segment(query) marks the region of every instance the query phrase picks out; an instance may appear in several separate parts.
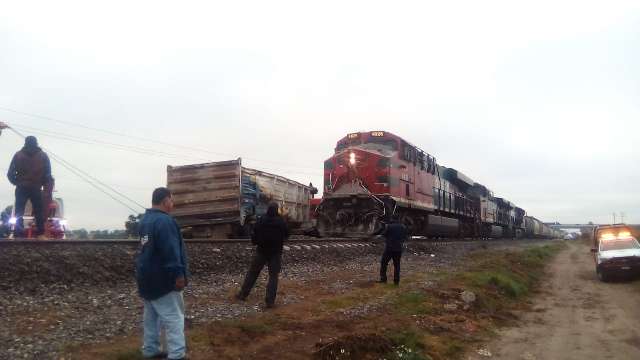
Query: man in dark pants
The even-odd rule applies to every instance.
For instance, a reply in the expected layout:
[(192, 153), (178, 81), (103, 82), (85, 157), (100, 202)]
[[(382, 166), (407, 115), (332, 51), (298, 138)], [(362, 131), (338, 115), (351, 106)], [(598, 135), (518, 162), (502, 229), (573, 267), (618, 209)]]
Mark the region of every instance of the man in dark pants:
[(385, 226), (375, 233), (374, 235), (382, 234), (385, 238), (385, 249), (381, 259), (380, 276), (380, 283), (387, 283), (387, 269), (389, 261), (393, 259), (394, 271), (394, 284), (399, 286), (400, 278), (400, 265), (404, 242), (408, 237), (408, 231), (405, 225), (399, 222), (399, 216), (394, 214), (390, 223)]
[[(144, 358), (155, 359), (185, 359), (186, 345), (184, 330), (185, 313), (184, 309), (183, 290), (188, 283), (188, 265), (184, 242), (181, 235), (179, 226), (169, 214), (174, 206), (171, 192), (166, 188), (162, 187), (154, 190), (152, 197), (152, 208), (147, 210), (139, 225), (140, 248), (136, 258), (136, 277), (139, 293), (144, 301), (143, 323), (144, 335), (142, 352)], [(162, 327), (165, 331), (167, 353), (162, 352), (160, 338)]]
[(32, 212), (36, 222), (37, 228), (37, 236), (43, 235), (45, 222), (42, 195), (42, 187), (52, 182), (50, 161), (46, 153), (44, 153), (38, 145), (37, 139), (32, 136), (25, 137), (25, 144), (23, 148), (15, 154), (11, 162), (7, 175), (10, 182), (16, 186), (15, 195), (16, 199), (15, 206), (15, 217), (17, 218), (16, 233), (19, 236), (24, 236), (24, 222), (23, 217), (27, 201), (30, 200), (32, 205)]
[(240, 300), (245, 300), (248, 296), (264, 266), (267, 265), (269, 273), (269, 277), (266, 292), (265, 302), (267, 308), (272, 308), (275, 304), (278, 282), (278, 278), (281, 267), (281, 262), (283, 243), (289, 236), (288, 228), (284, 220), (278, 214), (278, 205), (274, 203), (269, 205), (266, 215), (258, 220), (255, 226), (252, 238), (252, 243), (257, 246), (256, 252), (249, 270), (240, 291), (235, 297)]

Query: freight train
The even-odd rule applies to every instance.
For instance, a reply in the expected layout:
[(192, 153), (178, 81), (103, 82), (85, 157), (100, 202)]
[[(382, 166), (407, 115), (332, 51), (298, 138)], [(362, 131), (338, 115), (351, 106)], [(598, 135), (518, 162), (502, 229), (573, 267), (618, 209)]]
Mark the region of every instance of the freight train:
[(535, 218), (526, 216), (526, 211), (505, 199), (497, 196), (487, 187), (474, 181), (458, 170), (440, 165), (434, 156), (394, 134), (384, 131), (350, 133), (338, 141), (333, 155), (324, 162), (324, 190), (323, 199), (317, 210), (318, 231), (324, 236), (362, 237), (371, 234), (394, 214), (407, 226), (411, 234), (432, 237), (476, 237), (489, 238), (552, 237), (560, 235)]

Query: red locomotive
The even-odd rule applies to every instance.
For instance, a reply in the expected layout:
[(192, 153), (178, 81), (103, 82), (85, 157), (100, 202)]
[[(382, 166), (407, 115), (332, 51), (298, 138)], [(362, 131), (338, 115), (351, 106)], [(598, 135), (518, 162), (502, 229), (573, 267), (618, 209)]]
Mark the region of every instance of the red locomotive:
[(494, 197), (492, 192), (484, 186), (475, 182), (457, 170), (440, 166), (433, 156), (393, 134), (383, 131), (352, 133), (338, 141), (334, 155), (324, 162), (324, 200), (318, 209), (318, 229), (324, 235), (357, 237), (370, 235), (380, 223), (397, 213), (413, 235), (452, 237), (516, 237), (524, 234), (524, 211), (503, 199)]

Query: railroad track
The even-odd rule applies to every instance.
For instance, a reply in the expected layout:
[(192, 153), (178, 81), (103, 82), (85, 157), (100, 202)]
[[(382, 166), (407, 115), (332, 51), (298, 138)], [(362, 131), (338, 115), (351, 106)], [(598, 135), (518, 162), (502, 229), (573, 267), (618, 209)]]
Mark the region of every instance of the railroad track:
[[(13, 240), (1, 239), (0, 246), (7, 245), (16, 245), (23, 244), (27, 245), (34, 244), (46, 246), (49, 245), (117, 245), (137, 245), (140, 240), (128, 239), (103, 239), (81, 240), (46, 240), (24, 239), (11, 239)], [(333, 243), (380, 243), (384, 241), (380, 238), (294, 238), (286, 241), (286, 244), (312, 244)], [(534, 239), (519, 239), (515, 240), (503, 239), (482, 240), (478, 239), (440, 239), (412, 238), (408, 242), (422, 242), (435, 245), (462, 244), (470, 244), (488, 242), (512, 242), (530, 240)], [(250, 245), (250, 239), (184, 239), (185, 243), (190, 244), (209, 244), (213, 245), (220, 244), (245, 244)]]
[[(24, 239), (14, 239), (10, 240), (0, 240), (0, 247), (4, 244), (40, 244), (44, 245), (67, 244), (72, 244), (83, 245), (116, 244), (125, 245), (129, 244), (134, 245), (138, 244), (140, 240), (130, 239), (103, 239), (81, 240), (46, 240)], [(297, 238), (287, 240), (287, 243), (300, 243), (323, 242), (361, 242), (366, 241), (369, 239), (359, 238), (307, 238), (303, 239)], [(250, 244), (250, 239), (184, 239), (185, 243), (190, 244), (188, 243), (221, 244)]]

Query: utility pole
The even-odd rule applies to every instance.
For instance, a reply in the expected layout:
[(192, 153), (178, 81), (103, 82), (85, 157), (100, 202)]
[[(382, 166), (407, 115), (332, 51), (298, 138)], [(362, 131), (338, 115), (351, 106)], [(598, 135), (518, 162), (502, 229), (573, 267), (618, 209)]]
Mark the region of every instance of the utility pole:
[(617, 213), (613, 212), (613, 224), (616, 224), (616, 214)]
[(624, 223), (624, 220), (625, 214), (626, 213), (622, 212), (620, 214), (621, 219), (621, 223)]

